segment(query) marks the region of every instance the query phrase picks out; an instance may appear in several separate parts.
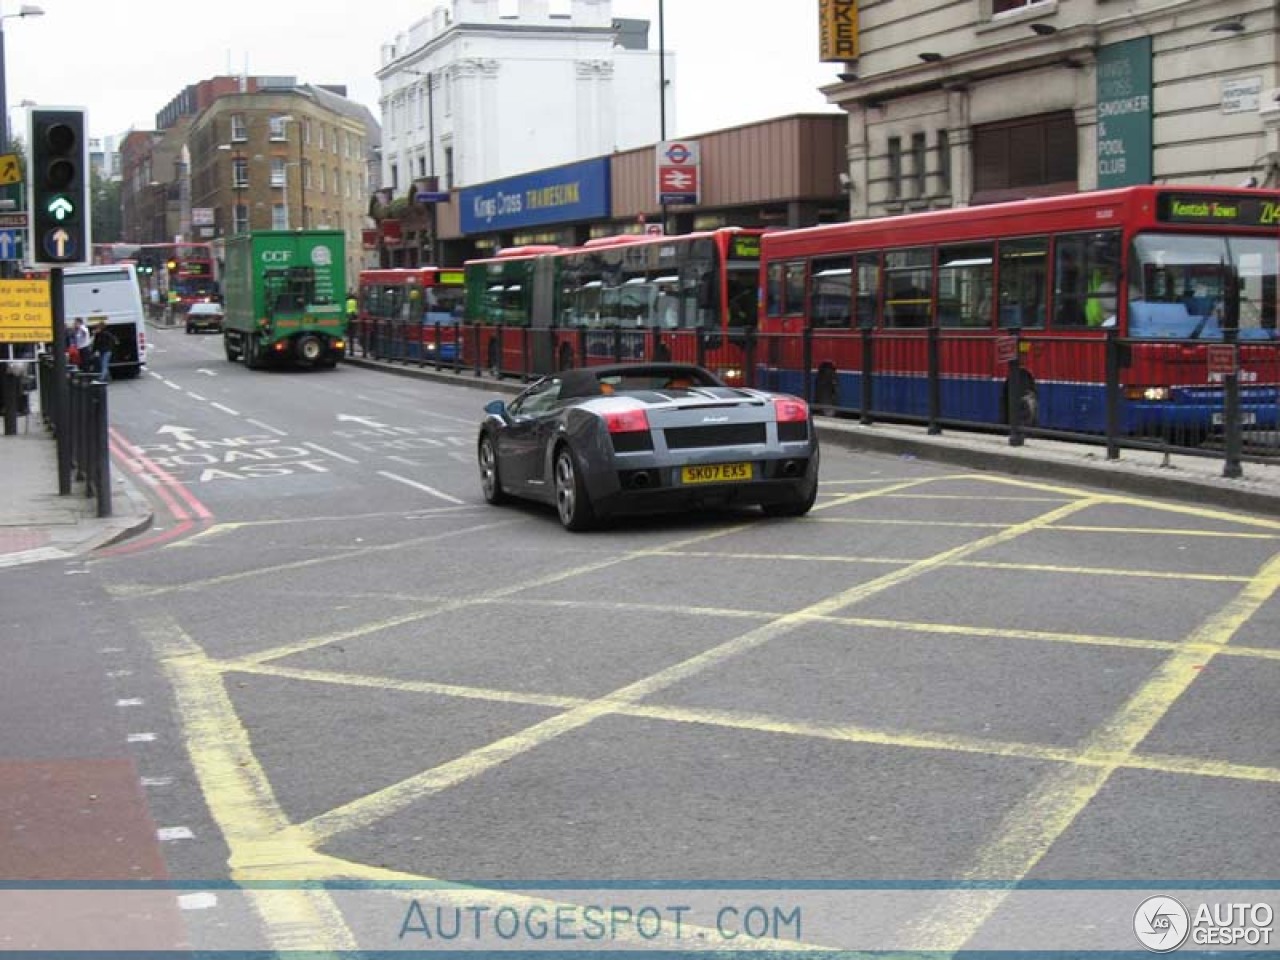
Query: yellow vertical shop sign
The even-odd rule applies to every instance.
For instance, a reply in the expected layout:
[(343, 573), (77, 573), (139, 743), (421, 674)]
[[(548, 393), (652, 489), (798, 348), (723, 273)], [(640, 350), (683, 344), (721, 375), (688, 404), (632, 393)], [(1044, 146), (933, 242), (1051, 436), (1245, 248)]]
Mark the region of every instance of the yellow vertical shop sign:
[(856, 0), (820, 0), (820, 60), (826, 62), (854, 60), (858, 58), (858, 20)]
[(2, 279), (0, 283), (0, 343), (45, 343), (51, 340), (51, 307), (48, 279), (34, 280)]

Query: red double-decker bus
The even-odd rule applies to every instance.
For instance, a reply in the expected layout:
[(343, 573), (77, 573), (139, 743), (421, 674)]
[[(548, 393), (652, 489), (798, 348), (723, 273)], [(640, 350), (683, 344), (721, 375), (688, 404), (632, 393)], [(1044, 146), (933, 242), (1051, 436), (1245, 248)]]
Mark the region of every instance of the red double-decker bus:
[(763, 306), (755, 372), (759, 385), (810, 395), (819, 408), (874, 410), (879, 415), (980, 424), (1006, 423), (1084, 433), (1108, 432), (1107, 362), (1110, 355), (1119, 392), (1111, 427), (1130, 434), (1162, 434), (1173, 439), (1202, 437), (1223, 420), (1224, 372), (1238, 371), (1244, 424), (1270, 427), (1277, 424), (1280, 192), (1191, 186), (1140, 186), (1127, 188), (773, 232), (763, 237), (761, 279)]
[[(195, 242), (142, 244), (135, 256), (144, 269), (150, 269), (153, 282), (162, 290), (171, 306), (182, 312), (194, 302), (220, 302), (221, 293), (215, 256), (211, 244)], [(164, 278), (157, 282), (154, 278)]]
[(457, 356), (457, 330), (463, 313), (464, 293), (462, 271), (428, 266), (411, 268), (366, 269), (358, 275), (356, 336), (366, 352), (380, 358), (455, 363)]
[(593, 240), (578, 248), (532, 247), (504, 250), (499, 256), (466, 262), (467, 307), (462, 348), (463, 362), (502, 374), (539, 375), (575, 366), (643, 359), (667, 359), (702, 363), (730, 383), (743, 383), (748, 344), (757, 324), (760, 237), (762, 229), (726, 228), (677, 236), (624, 235)]

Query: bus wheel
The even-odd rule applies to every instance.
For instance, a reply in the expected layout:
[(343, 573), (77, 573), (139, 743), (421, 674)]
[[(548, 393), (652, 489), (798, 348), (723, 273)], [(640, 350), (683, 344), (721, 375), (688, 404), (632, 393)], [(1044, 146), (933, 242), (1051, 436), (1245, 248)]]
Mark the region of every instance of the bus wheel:
[[(1038, 395), (1033, 379), (1025, 373), (1021, 373), (1016, 382), (1010, 382), (1006, 388), (1013, 393), (1015, 410), (1018, 425), (1024, 427), (1034, 427), (1038, 425), (1039, 413)], [(1006, 405), (1005, 420), (1008, 421), (1008, 407)]]
[(825, 416), (834, 416), (839, 403), (839, 396), (838, 383), (835, 369), (830, 366), (823, 366), (818, 372), (815, 385), (813, 403), (817, 414)]
[(562, 344), (560, 348), (557, 364), (557, 369), (561, 371), (571, 369), (574, 363), (573, 352), (569, 344)]

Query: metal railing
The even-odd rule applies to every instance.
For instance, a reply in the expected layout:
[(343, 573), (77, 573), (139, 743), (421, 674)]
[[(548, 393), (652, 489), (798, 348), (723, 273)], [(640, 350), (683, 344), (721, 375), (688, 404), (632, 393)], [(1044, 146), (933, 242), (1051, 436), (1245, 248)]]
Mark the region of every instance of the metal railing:
[[(895, 330), (849, 328), (807, 329), (801, 335), (650, 327), (535, 327), (464, 324), (405, 334), (404, 327), (387, 323), (368, 328), (365, 354), (376, 358), (527, 380), (567, 367), (642, 359), (693, 362), (722, 371), (731, 367), (744, 384), (805, 396), (820, 413), (872, 422), (918, 423), (931, 434), (954, 430), (1003, 433), (1015, 447), (1037, 437), (1100, 445), (1113, 460), (1123, 447), (1222, 459), (1224, 476), (1241, 476), (1241, 463), (1280, 459), (1280, 342), (1273, 339), (1161, 340), (1122, 338), (1113, 331), (1063, 333), (1013, 328), (999, 331), (933, 327)], [(429, 359), (421, 346), (435, 335), (458, 345), (451, 360)]]
[(74, 482), (84, 483), (84, 496), (96, 499), (97, 517), (112, 516), (112, 491), (109, 438), (108, 385), (97, 381), (95, 374), (68, 369), (61, 381), (56, 377), (54, 361), (48, 354), (40, 358), (39, 390), (41, 417), (59, 445), (58, 470), (59, 494), (71, 494)]

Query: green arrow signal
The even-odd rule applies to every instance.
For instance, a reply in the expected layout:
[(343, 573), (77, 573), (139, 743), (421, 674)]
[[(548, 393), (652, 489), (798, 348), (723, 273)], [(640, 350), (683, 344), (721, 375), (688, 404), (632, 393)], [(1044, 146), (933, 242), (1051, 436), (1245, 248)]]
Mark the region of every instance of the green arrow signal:
[(69, 198), (64, 195), (57, 195), (50, 200), (46, 207), (47, 212), (56, 220), (61, 222), (66, 220), (74, 214), (75, 210), (75, 205)]

